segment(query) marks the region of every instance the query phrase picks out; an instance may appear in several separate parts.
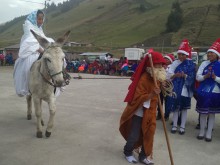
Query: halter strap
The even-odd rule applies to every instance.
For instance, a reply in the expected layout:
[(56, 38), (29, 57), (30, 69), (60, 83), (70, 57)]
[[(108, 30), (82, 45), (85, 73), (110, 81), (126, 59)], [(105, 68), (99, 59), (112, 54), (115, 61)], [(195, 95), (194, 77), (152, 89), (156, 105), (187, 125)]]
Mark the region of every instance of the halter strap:
[[(63, 73), (64, 67), (63, 65), (63, 70), (54, 74), (50, 74), (49, 68), (47, 64), (46, 59), (43, 59), (45, 63), (45, 66), (46, 70), (52, 81), (52, 82), (47, 79), (44, 75), (42, 75), (44, 74), (39, 71), (44, 81), (50, 85), (54, 87), (61, 87), (56, 85), (54, 83), (53, 77), (62, 73)], [(63, 85), (61, 86), (63, 86), (67, 85), (65, 84)]]

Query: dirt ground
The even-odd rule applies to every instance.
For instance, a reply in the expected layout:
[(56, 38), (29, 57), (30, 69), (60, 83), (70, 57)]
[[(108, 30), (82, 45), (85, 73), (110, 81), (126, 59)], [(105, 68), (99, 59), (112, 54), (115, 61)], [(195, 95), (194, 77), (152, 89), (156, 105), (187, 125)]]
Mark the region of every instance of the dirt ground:
[[(26, 105), (25, 98), (16, 96), (13, 83), (13, 67), (5, 66), (7, 67), (0, 67), (0, 134), (0, 165), (95, 165), (129, 165), (124, 158), (123, 153), (123, 148), (125, 141), (121, 136), (118, 130), (120, 117), (126, 105), (123, 100), (127, 92), (127, 88), (130, 82), (130, 79), (81, 79), (83, 80), (72, 79), (69, 86), (66, 89), (57, 99), (57, 110), (55, 118), (55, 124), (50, 138), (45, 138), (39, 139), (35, 137), (36, 129), (34, 113), (31, 121), (26, 120)], [(193, 100), (192, 110), (188, 111), (188, 116), (185, 135), (173, 134), (170, 133), (171, 126), (170, 124), (172, 115), (169, 121), (166, 122), (171, 146), (174, 163), (176, 165), (219, 165), (220, 138), (220, 115), (216, 115), (216, 120), (214, 129), (212, 142), (208, 143), (203, 140), (200, 141), (196, 139), (198, 132), (195, 128), (197, 121), (198, 115), (195, 110), (195, 100)], [(154, 144), (154, 157), (155, 165), (171, 165), (170, 161), (164, 133), (161, 121), (157, 121), (157, 127)], [(43, 117), (45, 124), (48, 119), (48, 110), (45, 102), (43, 105)], [(108, 76), (81, 74), (82, 77), (110, 77)], [(79, 75), (71, 73), (71, 77)]]

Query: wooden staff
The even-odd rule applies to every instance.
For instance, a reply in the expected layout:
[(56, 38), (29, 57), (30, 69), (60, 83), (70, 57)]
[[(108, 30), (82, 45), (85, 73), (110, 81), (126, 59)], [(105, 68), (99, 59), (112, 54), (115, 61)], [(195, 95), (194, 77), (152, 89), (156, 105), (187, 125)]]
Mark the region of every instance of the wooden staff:
[[(164, 131), (165, 135), (168, 148), (170, 158), (171, 164), (172, 165), (174, 165), (172, 154), (170, 145), (168, 136), (167, 132), (166, 125), (163, 113), (163, 109), (161, 103), (160, 94), (158, 94), (159, 108), (161, 114), (163, 126)], [(152, 72), (154, 83), (156, 87), (157, 89), (158, 87), (158, 86), (155, 75), (153, 63), (152, 58), (152, 56), (149, 52), (148, 56), (149, 58), (152, 71)]]

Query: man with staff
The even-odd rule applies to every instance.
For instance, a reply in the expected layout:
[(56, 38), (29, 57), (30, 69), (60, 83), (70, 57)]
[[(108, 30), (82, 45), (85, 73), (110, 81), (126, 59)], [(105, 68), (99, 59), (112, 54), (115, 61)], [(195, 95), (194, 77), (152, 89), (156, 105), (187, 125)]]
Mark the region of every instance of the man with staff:
[(141, 150), (139, 154), (139, 161), (145, 164), (154, 164), (152, 155), (153, 151), (153, 145), (154, 137), (156, 126), (156, 115), (158, 102), (160, 101), (158, 95), (164, 88), (161, 88), (163, 83), (166, 79), (166, 72), (162, 65), (166, 63), (161, 53), (152, 51), (148, 53), (153, 57), (146, 55), (140, 64), (132, 78), (132, 83), (130, 84), (128, 93), (124, 101), (128, 102), (126, 107), (121, 117), (120, 122), (120, 126), (119, 130), (126, 141), (124, 148), (124, 153), (126, 160), (130, 163), (137, 163), (136, 159), (133, 155), (133, 150), (137, 148), (141, 147)]

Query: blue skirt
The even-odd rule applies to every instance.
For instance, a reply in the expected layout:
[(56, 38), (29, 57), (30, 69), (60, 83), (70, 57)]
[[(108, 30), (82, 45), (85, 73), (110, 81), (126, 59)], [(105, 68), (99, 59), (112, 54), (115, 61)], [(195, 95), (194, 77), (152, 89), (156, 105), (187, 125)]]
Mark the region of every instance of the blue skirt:
[(196, 111), (199, 113), (203, 114), (216, 113), (220, 113), (220, 93), (211, 93), (205, 92), (202, 92), (198, 93), (198, 95), (196, 107)]
[(171, 97), (167, 96), (169, 97), (166, 97), (165, 102), (165, 109), (170, 112), (180, 111), (190, 109), (191, 107), (191, 97), (188, 97), (180, 96), (180, 98), (178, 99)]

